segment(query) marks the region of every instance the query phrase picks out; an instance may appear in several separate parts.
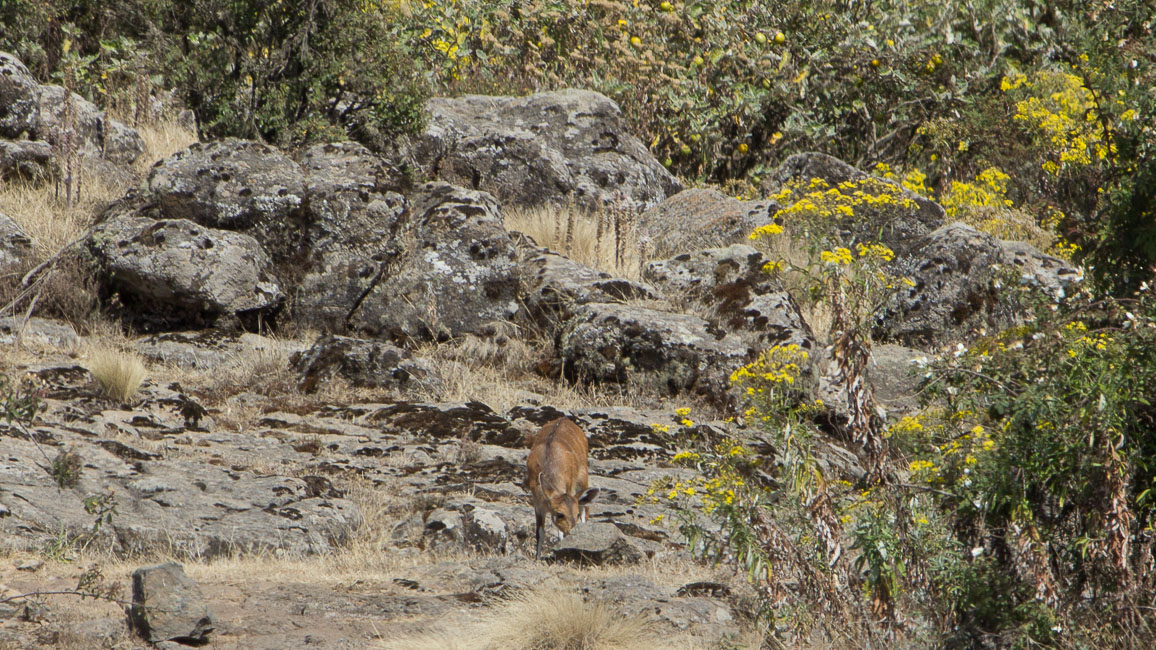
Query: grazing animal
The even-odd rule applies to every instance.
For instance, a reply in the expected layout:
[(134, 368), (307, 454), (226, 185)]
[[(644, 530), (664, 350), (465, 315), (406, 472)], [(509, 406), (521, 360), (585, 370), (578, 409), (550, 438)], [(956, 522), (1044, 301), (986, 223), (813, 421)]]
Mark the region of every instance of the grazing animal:
[(588, 488), (588, 445), (586, 435), (574, 422), (566, 418), (560, 418), (546, 424), (535, 436), (528, 458), (528, 472), (525, 485), (530, 491), (536, 519), (536, 558), (540, 558), (545, 531), (545, 519), (548, 515), (564, 537), (580, 521), (585, 522), (588, 516), (588, 504), (600, 493), (597, 488)]

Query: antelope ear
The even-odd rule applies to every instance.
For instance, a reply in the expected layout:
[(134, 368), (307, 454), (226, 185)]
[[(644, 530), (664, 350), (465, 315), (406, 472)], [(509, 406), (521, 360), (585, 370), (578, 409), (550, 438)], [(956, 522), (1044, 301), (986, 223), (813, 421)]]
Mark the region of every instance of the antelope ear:
[(597, 497), (600, 492), (599, 488), (589, 488), (579, 499), (579, 504), (583, 505), (587, 504), (591, 502)]

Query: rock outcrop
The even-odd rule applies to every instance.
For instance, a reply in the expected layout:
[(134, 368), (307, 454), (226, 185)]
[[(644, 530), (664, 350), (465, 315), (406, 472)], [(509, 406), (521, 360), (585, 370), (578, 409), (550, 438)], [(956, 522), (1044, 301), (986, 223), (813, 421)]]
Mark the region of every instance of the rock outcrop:
[(520, 97), (468, 96), (428, 100), (429, 121), (424, 133), (416, 138), (410, 152), (430, 176), (493, 194), (504, 205), (530, 206), (545, 203), (566, 203), (571, 201), (590, 207), (622, 202), (642, 210), (681, 190), (681, 184), (651, 154), (639, 139), (628, 132), (619, 107), (610, 99), (596, 92), (570, 89)]
[(1083, 278), (1079, 271), (1062, 260), (1042, 253), (1027, 244), (1004, 242), (962, 223), (952, 223), (929, 233), (911, 253), (896, 260), (894, 272), (913, 281), (914, 285), (901, 291), (894, 301), (879, 314), (876, 329), (880, 336), (912, 347), (936, 349), (949, 341), (966, 340), (983, 331), (991, 331), (1012, 325), (1025, 315), (1022, 306), (1005, 289), (1015, 283), (1029, 284), (1060, 297), (1068, 285)]
[(805, 322), (795, 301), (780, 283), (763, 269), (769, 261), (762, 253), (746, 245), (737, 244), (722, 248), (705, 249), (679, 255), (667, 260), (650, 263), (643, 272), (644, 279), (659, 289), (666, 295), (676, 297), (676, 303), (707, 320), (714, 329), (739, 335), (754, 354), (774, 345), (796, 345), (805, 350), (811, 350), (814, 345), (810, 328)]
[(694, 316), (620, 304), (588, 303), (577, 308), (561, 336), (561, 353), (566, 371), (572, 379), (582, 381), (603, 381), (648, 386), (652, 389), (669, 394), (690, 391), (715, 400), (726, 393), (727, 380), (732, 370), (744, 362), (748, 354), (747, 346), (735, 335), (712, 328), (707, 321)]
[(138, 324), (145, 328), (162, 328), (194, 324), (209, 325), (242, 322), (253, 328), (259, 319), (274, 316), (285, 300), (285, 292), (276, 279), (272, 262), (259, 242), (246, 234), (204, 227), (186, 219), (154, 219), (128, 214), (108, 219), (94, 229), (87, 240), (89, 252), (95, 259), (108, 291), (119, 293)]
[(390, 262), (358, 303), (352, 305), (348, 322), (353, 331), (401, 342), (447, 338), (481, 330), (492, 321), (510, 319), (518, 309), (519, 278), (516, 247), (504, 227), (500, 207), (489, 194), (435, 182), (424, 185), (410, 203), (411, 222), (405, 227), (404, 242), (397, 257)]
[[(58, 160), (45, 145), (60, 150), (65, 157), (70, 150), (87, 167), (115, 182), (129, 182), (133, 175), (128, 167), (144, 152), (144, 142), (137, 132), (107, 115), (86, 99), (59, 86), (38, 83), (22, 62), (10, 54), (0, 51), (0, 138), (13, 141), (0, 147), (0, 177), (13, 173), (34, 178), (47, 177), (57, 172)], [(44, 143), (32, 145), (29, 141)]]

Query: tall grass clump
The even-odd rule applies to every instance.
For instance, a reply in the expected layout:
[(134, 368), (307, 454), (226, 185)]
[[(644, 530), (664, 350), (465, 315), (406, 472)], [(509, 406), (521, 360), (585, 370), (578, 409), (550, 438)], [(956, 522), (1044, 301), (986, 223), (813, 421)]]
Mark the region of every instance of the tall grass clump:
[(588, 601), (575, 591), (553, 586), (540, 586), (523, 591), (497, 604), (477, 621), (451, 628), (447, 626), (409, 637), (393, 639), (382, 646), (389, 650), (551, 650), (652, 650), (665, 647), (678, 647), (677, 641), (662, 638), (642, 618), (624, 614), (611, 604), (598, 601)]
[(147, 375), (147, 369), (140, 356), (132, 352), (109, 347), (93, 347), (88, 350), (86, 367), (95, 379), (102, 393), (108, 398), (121, 403), (130, 402), (137, 394)]
[(570, 204), (565, 206), (545, 205), (534, 207), (517, 207), (507, 210), (505, 224), (507, 229), (528, 235), (538, 244), (573, 260), (615, 276), (638, 279), (652, 252), (647, 235), (640, 230), (638, 214), (632, 208), (609, 206), (593, 210)]

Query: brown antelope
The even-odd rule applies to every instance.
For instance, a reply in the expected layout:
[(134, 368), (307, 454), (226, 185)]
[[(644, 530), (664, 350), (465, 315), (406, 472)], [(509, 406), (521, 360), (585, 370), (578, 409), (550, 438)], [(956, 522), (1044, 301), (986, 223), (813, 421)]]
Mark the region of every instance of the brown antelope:
[(588, 489), (587, 438), (583, 431), (572, 421), (566, 418), (560, 418), (546, 424), (535, 436), (528, 459), (528, 473), (525, 485), (530, 491), (536, 519), (536, 558), (540, 558), (545, 531), (545, 517), (549, 515), (564, 538), (579, 520), (585, 522), (588, 516), (588, 504), (600, 493), (596, 487)]

